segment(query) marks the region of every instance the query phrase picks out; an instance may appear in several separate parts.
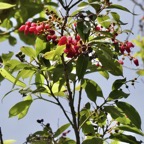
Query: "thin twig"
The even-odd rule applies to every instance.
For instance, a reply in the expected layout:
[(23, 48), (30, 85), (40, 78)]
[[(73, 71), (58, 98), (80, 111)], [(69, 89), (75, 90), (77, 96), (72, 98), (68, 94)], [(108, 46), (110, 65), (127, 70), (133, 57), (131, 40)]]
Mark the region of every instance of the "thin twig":
[(3, 141), (1, 128), (0, 126), (0, 140), (1, 144), (4, 144)]
[(143, 10), (144, 12), (144, 8), (143, 5), (137, 2), (137, 0), (130, 0), (142, 9), (140, 10)]

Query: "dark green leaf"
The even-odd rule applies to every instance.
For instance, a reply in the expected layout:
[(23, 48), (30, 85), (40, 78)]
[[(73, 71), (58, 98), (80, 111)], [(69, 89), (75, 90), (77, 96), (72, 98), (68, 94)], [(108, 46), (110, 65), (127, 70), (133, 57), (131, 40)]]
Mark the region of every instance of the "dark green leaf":
[(62, 126), (55, 132), (54, 137), (58, 137), (61, 133), (62, 135), (62, 131), (63, 132), (71, 125), (68, 123)]
[(83, 78), (87, 69), (89, 59), (90, 58), (84, 55), (80, 55), (78, 58), (76, 65), (76, 73), (78, 77), (79, 80)]
[(94, 127), (93, 126), (91, 122), (89, 121), (85, 122), (82, 126), (82, 130), (85, 135), (95, 135)]
[(90, 26), (89, 22), (85, 22), (81, 20), (81, 22), (80, 20), (77, 24), (77, 28), (76, 26), (77, 30), (77, 31), (80, 36), (85, 43), (88, 39), (90, 32)]
[(138, 142), (135, 137), (130, 135), (126, 135), (119, 133), (118, 134), (114, 133), (116, 134), (111, 134), (110, 139), (118, 140), (122, 142), (125, 142), (131, 144), (141, 144), (139, 140)]
[(14, 46), (17, 42), (16, 38), (11, 36), (10, 35), (9, 40), (10, 45)]
[(82, 144), (103, 144), (103, 140), (100, 138), (92, 137), (88, 137), (87, 139), (82, 142)]
[(127, 8), (120, 5), (115, 4), (111, 4), (111, 5), (106, 8), (109, 9), (117, 9), (128, 12), (135, 15), (134, 13), (130, 12), (131, 11), (127, 9)]
[(114, 90), (109, 94), (108, 101), (109, 101), (117, 99), (126, 98), (130, 95), (126, 93), (125, 93), (121, 90)]
[(139, 114), (133, 106), (125, 102), (117, 102), (116, 104), (125, 114), (131, 121), (138, 129), (141, 129), (141, 119)]
[(135, 127), (130, 126), (126, 125), (122, 125), (117, 127), (119, 130), (131, 132), (137, 134), (144, 136), (144, 133), (140, 130)]
[(112, 90), (116, 90), (120, 88), (122, 85), (126, 83), (126, 78), (122, 79), (118, 79), (115, 81), (114, 82), (112, 86)]
[(91, 101), (96, 102), (97, 97), (100, 96), (98, 97), (103, 97), (102, 91), (100, 87), (99, 87), (97, 83), (94, 83), (96, 82), (88, 79), (85, 79), (84, 82), (83, 86), (85, 89), (86, 93), (88, 97)]

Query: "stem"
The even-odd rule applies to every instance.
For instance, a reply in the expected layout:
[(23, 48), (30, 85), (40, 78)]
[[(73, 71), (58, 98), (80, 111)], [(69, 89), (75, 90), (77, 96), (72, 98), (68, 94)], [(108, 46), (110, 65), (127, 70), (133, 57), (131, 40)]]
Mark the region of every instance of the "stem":
[(78, 108), (78, 120), (77, 118), (78, 124), (78, 129), (80, 126), (80, 109), (82, 96), (82, 87), (80, 87), (79, 95)]
[(0, 126), (0, 140), (1, 144), (4, 144), (3, 141), (1, 128)]
[(67, 66), (64, 59), (64, 58), (63, 54), (61, 57), (64, 69), (64, 73), (65, 77), (66, 85), (68, 93), (68, 97), (70, 109), (72, 114), (73, 123), (72, 127), (73, 127), (75, 133), (76, 139), (77, 144), (80, 144), (80, 134), (78, 128), (77, 122), (75, 109), (74, 106), (73, 97), (70, 86), (69, 79), (67, 71)]

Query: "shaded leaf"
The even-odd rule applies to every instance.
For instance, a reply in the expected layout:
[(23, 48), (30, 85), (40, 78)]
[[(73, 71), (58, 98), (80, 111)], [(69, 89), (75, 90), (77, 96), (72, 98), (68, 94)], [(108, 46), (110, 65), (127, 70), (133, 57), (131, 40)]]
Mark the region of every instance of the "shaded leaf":
[(117, 128), (121, 130), (130, 132), (144, 136), (144, 133), (140, 130), (138, 128), (126, 125), (121, 125), (117, 127)]
[(83, 78), (87, 69), (89, 58), (89, 57), (82, 55), (81, 54), (78, 58), (77, 62), (76, 63), (76, 73), (78, 77), (79, 80)]
[(130, 95), (126, 93), (125, 93), (121, 90), (114, 90), (109, 94), (108, 101), (109, 101), (117, 99), (126, 98)]
[(111, 134), (110, 139), (118, 140), (122, 142), (125, 142), (131, 144), (141, 144), (141, 142), (136, 140), (137, 139), (133, 136), (129, 135), (125, 135), (121, 133), (116, 134), (115, 132), (115, 134)]
[(88, 137), (87, 139), (82, 142), (82, 144), (103, 144), (103, 140), (100, 138), (92, 137)]
[(119, 79), (115, 80), (112, 86), (112, 90), (116, 90), (120, 88), (122, 85), (126, 83), (126, 78), (122, 79)]
[(133, 106), (125, 102), (117, 102), (116, 104), (126, 115), (131, 121), (138, 129), (141, 129), (141, 119), (139, 114)]
[(115, 4), (111, 4), (111, 5), (106, 8), (109, 9), (117, 9), (131, 13), (131, 14), (136, 15), (133, 13), (125, 7), (120, 5)]
[(98, 84), (96, 83), (94, 83), (96, 82), (88, 79), (84, 79), (83, 88), (85, 88), (86, 93), (88, 97), (91, 101), (96, 102), (97, 97), (100, 96), (98, 97), (103, 97), (102, 91)]

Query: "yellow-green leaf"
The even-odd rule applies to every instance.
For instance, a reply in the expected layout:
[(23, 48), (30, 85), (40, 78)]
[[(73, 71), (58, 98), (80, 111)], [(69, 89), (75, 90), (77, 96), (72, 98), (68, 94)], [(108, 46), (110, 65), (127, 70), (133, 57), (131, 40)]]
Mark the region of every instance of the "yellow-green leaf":
[(7, 9), (14, 7), (15, 5), (10, 4), (8, 3), (0, 2), (0, 10)]
[[(7, 71), (5, 69), (1, 68), (0, 70), (0, 74), (6, 79), (13, 83), (16, 81), (16, 78), (13, 76)], [(26, 84), (18, 80), (16, 83), (17, 86), (26, 87)]]

